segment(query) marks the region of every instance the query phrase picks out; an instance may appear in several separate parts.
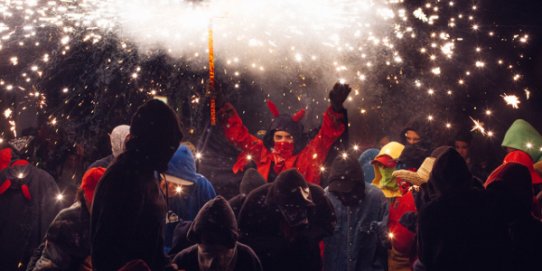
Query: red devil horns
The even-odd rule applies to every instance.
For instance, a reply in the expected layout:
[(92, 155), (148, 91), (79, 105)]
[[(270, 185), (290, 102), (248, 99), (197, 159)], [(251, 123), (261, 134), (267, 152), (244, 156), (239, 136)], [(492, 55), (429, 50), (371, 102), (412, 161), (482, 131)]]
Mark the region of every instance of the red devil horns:
[[(272, 114), (275, 118), (279, 117), (280, 113), (277, 107), (271, 100), (267, 100), (266, 102), (269, 109)], [(290, 118), (295, 122), (298, 122), (303, 118), (305, 113), (305, 109), (301, 109)]]
[(280, 113), (278, 109), (274, 103), (271, 100), (267, 100), (266, 102), (268, 107), (272, 114), (275, 118), (279, 116), (280, 114)]
[(292, 120), (295, 122), (299, 122), (304, 116), (305, 112), (305, 109), (302, 109), (300, 110), (292, 116)]

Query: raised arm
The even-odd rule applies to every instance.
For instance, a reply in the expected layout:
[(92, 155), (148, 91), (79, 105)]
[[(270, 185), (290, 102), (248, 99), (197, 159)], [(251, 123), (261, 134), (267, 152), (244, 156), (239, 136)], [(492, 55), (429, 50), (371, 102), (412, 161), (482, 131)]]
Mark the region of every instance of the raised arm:
[(345, 84), (336, 83), (331, 91), (329, 95), (331, 104), (326, 111), (323, 116), (322, 124), (317, 134), (300, 153), (297, 166), (300, 171), (306, 178), (308, 182), (319, 184), (320, 168), (325, 161), (328, 153), (331, 147), (334, 143), (346, 130), (347, 126), (346, 111), (343, 106), (343, 104), (351, 90), (349, 86)]
[(239, 155), (236, 163), (233, 167), (233, 172), (236, 173), (243, 170), (246, 165), (252, 160), (257, 164), (261, 161), (262, 156), (266, 154), (266, 149), (262, 140), (249, 133), (247, 128), (243, 123), (237, 112), (231, 103), (225, 103), (222, 107), (219, 112), (222, 124), (224, 134), (229, 142), (241, 151)]

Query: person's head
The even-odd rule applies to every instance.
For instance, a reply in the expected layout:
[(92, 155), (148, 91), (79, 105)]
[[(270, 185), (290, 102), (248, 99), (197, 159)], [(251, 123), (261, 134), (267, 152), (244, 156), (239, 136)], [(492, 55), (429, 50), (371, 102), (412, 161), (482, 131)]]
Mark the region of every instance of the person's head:
[(364, 198), (365, 192), (365, 183), (363, 180), (363, 171), (359, 163), (355, 159), (348, 156), (345, 157), (341, 156), (337, 156), (332, 163), (329, 177), (329, 182), (328, 191), (334, 194), (341, 202), (344, 206), (353, 206), (358, 204)]
[(110, 137), (111, 148), (113, 156), (116, 157), (125, 150), (125, 143), (126, 139), (130, 132), (130, 126), (128, 125), (119, 125), (114, 128), (109, 135)]
[(466, 130), (462, 130), (455, 135), (454, 139), (454, 143), (453, 145), (456, 151), (466, 160), (468, 159), (470, 152), (470, 147), (472, 139), (472, 135), (470, 131)]
[(405, 131), (404, 136), (406, 143), (411, 144), (416, 144), (420, 142), (421, 141), (421, 137), (417, 131), (415, 130), (410, 129)]
[(263, 140), (266, 147), (273, 149), (280, 154), (287, 157), (301, 150), (302, 146), (302, 141), (303, 127), (300, 122), (304, 115), (305, 111), (306, 110), (302, 109), (292, 116), (285, 114), (280, 114), (276, 106), (269, 100), (267, 104), (274, 117), (272, 124), (264, 136)]
[(454, 148), (447, 146), (440, 146), (432, 152), (431, 157), (435, 157), (433, 168), (432, 168), (428, 183), (432, 188), (435, 197), (463, 191), (466, 189), (472, 188), (473, 184), (472, 176), (465, 161)]
[(454, 147), (456, 151), (460, 154), (462, 158), (466, 160), (469, 157), (470, 143), (465, 141), (459, 140), (456, 139), (454, 142)]
[(383, 191), (386, 197), (394, 197), (397, 192), (398, 194), (398, 186), (396, 181), (392, 176), (393, 171), (397, 168), (397, 161), (403, 151), (405, 147), (404, 145), (394, 141), (392, 141), (383, 147), (375, 158), (372, 162), (374, 173), (374, 178), (372, 182), (375, 185), (383, 189)]
[(237, 223), (234, 213), (229, 204), (223, 197), (219, 196), (209, 201), (201, 208), (189, 229), (187, 236), (188, 240), (196, 243), (198, 247), (198, 261), (200, 270), (227, 270), (231, 262), (235, 255), (237, 241), (239, 234)]
[(289, 227), (295, 227), (308, 225), (309, 221), (308, 218), (309, 208), (314, 207), (309, 187), (304, 178), (297, 169), (290, 169), (284, 171), (279, 174), (273, 183), (268, 193), (266, 203), (271, 206), (276, 206), (280, 212), (283, 219)]
[(245, 172), (241, 181), (240, 186), (240, 194), (248, 194), (253, 190), (265, 184), (266, 182), (262, 175), (255, 169), (254, 168), (250, 168), (245, 171)]
[(516, 119), (512, 124), (506, 132), (502, 142), (501, 146), (507, 149), (508, 153), (516, 150), (520, 150), (530, 155), (533, 161), (538, 161), (542, 156), (542, 149), (539, 147), (542, 146), (542, 135), (530, 124), (526, 121), (521, 119)]
[(130, 127), (130, 135), (126, 142), (126, 150), (137, 154), (145, 160), (143, 164), (155, 170), (162, 172), (166, 170), (168, 162), (172, 155), (177, 149), (183, 137), (177, 116), (173, 110), (166, 104), (158, 100), (150, 100), (138, 108), (132, 119)]
[(80, 189), (83, 198), (78, 200), (84, 199), (85, 204), (89, 211), (92, 205), (95, 190), (99, 182), (104, 174), (106, 169), (102, 167), (94, 167), (96, 168), (91, 168), (86, 171), (83, 176), (81, 182)]

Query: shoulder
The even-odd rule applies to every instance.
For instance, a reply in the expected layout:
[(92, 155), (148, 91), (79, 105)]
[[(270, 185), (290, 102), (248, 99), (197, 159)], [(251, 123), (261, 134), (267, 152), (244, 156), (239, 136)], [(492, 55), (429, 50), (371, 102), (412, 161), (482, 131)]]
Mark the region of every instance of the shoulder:
[(189, 269), (191, 268), (195, 268), (196, 270), (200, 267), (198, 266), (197, 251), (197, 245), (193, 245), (181, 251), (177, 254), (175, 256), (173, 260), (173, 264), (174, 262), (178, 267), (182, 269), (185, 268)]
[(242, 243), (238, 242), (237, 243), (238, 257), (238, 261), (241, 261), (245, 263), (250, 263), (260, 265), (260, 262), (258, 257), (254, 250), (248, 246)]
[(367, 184), (367, 182), (365, 186), (366, 197), (369, 198), (376, 200), (380, 200), (385, 201), (386, 199), (386, 198), (382, 190), (371, 184)]

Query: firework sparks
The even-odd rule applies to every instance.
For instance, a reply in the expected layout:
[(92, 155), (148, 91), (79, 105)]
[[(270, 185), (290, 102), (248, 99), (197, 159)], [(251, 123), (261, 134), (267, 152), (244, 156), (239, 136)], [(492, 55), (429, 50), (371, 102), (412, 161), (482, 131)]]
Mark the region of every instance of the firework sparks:
[(470, 117), (470, 118), (474, 124), (473, 129), (472, 127), (471, 131), (479, 131), (482, 135), (486, 135), (486, 130), (483, 125), (484, 125), (483, 123)]
[(521, 103), (520, 99), (515, 95), (507, 95), (506, 93), (500, 96), (504, 99), (504, 100), (506, 104), (512, 106), (512, 108), (517, 109), (519, 108), (519, 104)]

